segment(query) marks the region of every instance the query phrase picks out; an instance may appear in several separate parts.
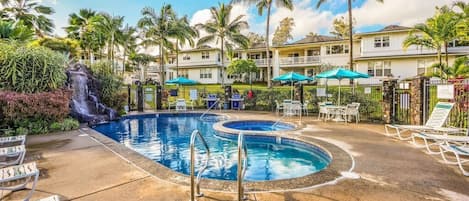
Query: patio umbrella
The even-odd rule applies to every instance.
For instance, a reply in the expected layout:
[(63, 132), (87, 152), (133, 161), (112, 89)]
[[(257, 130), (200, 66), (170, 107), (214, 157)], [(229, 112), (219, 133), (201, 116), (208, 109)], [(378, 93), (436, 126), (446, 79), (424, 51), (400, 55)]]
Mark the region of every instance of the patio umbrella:
[(345, 78), (350, 79), (364, 78), (368, 78), (369, 76), (366, 74), (361, 73), (349, 70), (342, 68), (337, 68), (337, 69), (326, 71), (319, 74), (315, 76), (316, 78), (335, 79), (339, 80), (339, 88), (338, 101), (338, 105), (340, 105), (340, 98), (341, 84), (341, 80)]
[(290, 72), (279, 76), (272, 79), (274, 81), (287, 81), (291, 82), (291, 99), (293, 99), (293, 82), (304, 81), (311, 81), (314, 79), (309, 77), (299, 74), (300, 73)]
[[(186, 85), (193, 85), (197, 84), (197, 81), (191, 80), (184, 77), (177, 77), (177, 78), (170, 80), (169, 80), (164, 83), (169, 84)], [(183, 96), (185, 96), (184, 92), (183, 91)]]

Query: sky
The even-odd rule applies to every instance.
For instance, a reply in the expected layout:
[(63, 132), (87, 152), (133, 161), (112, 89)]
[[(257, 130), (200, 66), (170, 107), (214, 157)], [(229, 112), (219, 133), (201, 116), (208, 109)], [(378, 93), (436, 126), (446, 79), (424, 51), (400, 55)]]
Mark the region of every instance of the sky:
[[(68, 15), (82, 8), (89, 8), (101, 12), (106, 12), (112, 15), (117, 15), (124, 16), (126, 22), (130, 25), (135, 25), (141, 16), (141, 9), (147, 6), (152, 7), (157, 10), (164, 4), (171, 4), (179, 16), (187, 15), (189, 17), (191, 24), (203, 23), (210, 18), (209, 8), (213, 6), (217, 6), (219, 2), (229, 3), (230, 0), (141, 0), (42, 0), (44, 4), (53, 7), (56, 12), (52, 17), (56, 26), (55, 34), (62, 36), (66, 35), (62, 28), (67, 26)], [(377, 31), (385, 26), (393, 24), (405, 26), (413, 26), (414, 24), (422, 22), (433, 15), (436, 6), (448, 5), (452, 4), (453, 0), (384, 0), (384, 3), (380, 3), (375, 0), (355, 0), (353, 3), (353, 15), (357, 22), (356, 28), (356, 32), (362, 32)], [(274, 7), (271, 18), (271, 33), (273, 33), (281, 20), (286, 17), (293, 17), (295, 22), (295, 26), (292, 31), (293, 41), (302, 38), (310, 32), (325, 34), (329, 34), (333, 19), (339, 16), (345, 15), (347, 11), (347, 0), (330, 0), (320, 8), (316, 9), (317, 0), (293, 0), (294, 4), (294, 11), (283, 8), (278, 8)], [(250, 24), (249, 30), (243, 31), (246, 33), (250, 31), (264, 35), (265, 31), (265, 16), (259, 16), (254, 5), (238, 4), (233, 7), (232, 16), (245, 15), (244, 19)]]

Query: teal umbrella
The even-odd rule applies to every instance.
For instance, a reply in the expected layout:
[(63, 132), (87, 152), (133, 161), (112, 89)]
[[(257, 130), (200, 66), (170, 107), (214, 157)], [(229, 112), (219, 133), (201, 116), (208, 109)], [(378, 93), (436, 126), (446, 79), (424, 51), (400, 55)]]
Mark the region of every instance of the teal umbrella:
[(184, 77), (179, 77), (171, 80), (169, 80), (164, 83), (168, 84), (172, 84), (187, 85), (192, 85), (197, 84), (197, 81), (191, 80)]
[(366, 78), (370, 77), (366, 74), (365, 74), (357, 72), (342, 68), (337, 68), (337, 69), (326, 71), (323, 72), (315, 76), (315, 78), (335, 79), (339, 80), (339, 90), (338, 101), (338, 105), (340, 105), (340, 96), (341, 84), (341, 80), (345, 78), (348, 79)]
[[(177, 77), (177, 78), (170, 80), (169, 80), (164, 83), (169, 84), (186, 85), (193, 85), (197, 84), (197, 81), (191, 80), (184, 77)], [(185, 97), (185, 89), (183, 92), (183, 97)]]
[(298, 73), (293, 72), (289, 72), (289, 73), (284, 74), (276, 77), (271, 80), (276, 81), (280, 81), (291, 82), (291, 99), (293, 99), (293, 84), (294, 82), (303, 81), (313, 81), (313, 78), (308, 77)]

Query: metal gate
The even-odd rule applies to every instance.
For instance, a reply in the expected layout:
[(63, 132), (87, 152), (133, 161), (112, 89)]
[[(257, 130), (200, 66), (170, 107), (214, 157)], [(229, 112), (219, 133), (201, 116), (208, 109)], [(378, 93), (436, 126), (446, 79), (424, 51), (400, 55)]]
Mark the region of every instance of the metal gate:
[(394, 88), (393, 99), (393, 103), (392, 120), (394, 123), (401, 124), (410, 124), (411, 122), (411, 104), (410, 83), (408, 82), (400, 82), (395, 90)]
[[(451, 102), (455, 103), (448, 118), (448, 126), (458, 127), (463, 128), (468, 128), (469, 124), (469, 79), (465, 79), (444, 80), (435, 79), (433, 80), (427, 80), (425, 83), (425, 88), (428, 90), (424, 90), (424, 97), (428, 99), (428, 104), (424, 109), (425, 113), (424, 118), (424, 122), (428, 119), (438, 101)], [(439, 97), (438, 92), (438, 86), (450, 86), (449, 88), (445, 88), (447, 92), (451, 92), (446, 95), (452, 95), (452, 98), (446, 97)]]

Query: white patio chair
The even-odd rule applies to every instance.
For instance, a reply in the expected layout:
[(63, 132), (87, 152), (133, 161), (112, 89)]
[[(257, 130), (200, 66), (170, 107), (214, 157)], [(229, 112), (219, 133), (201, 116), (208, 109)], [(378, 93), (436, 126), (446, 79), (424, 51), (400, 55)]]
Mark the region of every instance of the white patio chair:
[(179, 111), (185, 111), (187, 110), (187, 106), (185, 100), (186, 99), (177, 99), (176, 102), (175, 106), (175, 110), (178, 112)]
[(302, 106), (303, 113), (306, 114), (307, 117), (309, 115), (308, 110), (308, 106), (310, 102), (307, 100), (305, 101), (304, 102)]
[[(465, 146), (450, 145), (450, 144), (449, 144), (444, 143), (440, 144), (440, 152), (442, 157), (445, 162), (445, 163), (449, 164), (458, 165), (464, 176), (469, 176), (469, 171), (465, 170), (464, 165), (464, 164), (469, 162), (469, 151), (469, 147)], [(445, 155), (445, 153), (447, 153), (450, 152), (454, 154), (456, 158), (456, 161), (450, 161)]]
[(26, 151), (24, 145), (19, 145), (17, 146), (1, 148), (0, 149), (0, 168), (13, 165), (17, 165), (22, 164), (25, 156)]
[[(442, 102), (438, 102), (432, 112), (430, 116), (425, 125), (399, 125), (385, 124), (385, 132), (386, 136), (395, 137), (396, 135), (398, 139), (403, 140), (408, 140), (412, 138), (412, 136), (407, 137), (403, 137), (402, 134), (406, 131), (415, 131), (419, 132), (426, 131), (441, 131), (450, 113), (450, 112), (454, 105), (454, 103)], [(444, 130), (448, 133), (460, 132), (460, 129), (445, 128)], [(390, 128), (395, 129), (395, 133), (389, 133)]]
[(322, 118), (326, 119), (327, 118), (329, 117), (328, 110), (325, 103), (323, 102), (318, 102), (319, 111), (318, 116), (318, 120)]
[(354, 116), (357, 125), (360, 120), (359, 113), (359, 109), (360, 103), (351, 103), (353, 104), (348, 104), (346, 110), (345, 108), (345, 113), (344, 115), (346, 119), (346, 123), (347, 122), (351, 121), (352, 116)]
[(283, 104), (281, 104), (276, 100), (275, 99), (276, 107), (276, 114), (278, 115), (282, 109), (283, 112), (284, 107), (283, 109)]
[(20, 135), (18, 136), (12, 136), (4, 137), (0, 137), (0, 146), (3, 146), (7, 144), (11, 144), (13, 143), (22, 145), (24, 144), (26, 139), (26, 135)]
[(2, 198), (3, 196), (3, 191), (14, 191), (24, 189), (29, 182), (33, 179), (32, 184), (30, 191), (27, 196), (24, 200), (29, 201), (35, 189), (36, 185), (39, 175), (39, 170), (38, 170), (35, 162), (30, 162), (32, 163), (27, 163), (19, 165), (13, 166), (8, 167), (0, 169), (0, 189), (2, 192)]
[[(416, 133), (412, 133), (412, 144), (419, 148), (426, 148), (426, 149), (429, 154), (440, 154), (441, 150), (437, 151), (432, 151), (432, 147), (439, 148), (439, 145), (442, 143), (461, 145), (465, 145), (469, 144), (469, 128), (465, 131), (462, 129), (460, 130), (465, 132), (461, 132), (461, 135), (457, 135), (460, 133), (452, 133), (448, 135), (447, 133), (432, 133), (424, 132)], [(423, 140), (423, 144), (419, 144), (417, 139), (419, 139)]]

